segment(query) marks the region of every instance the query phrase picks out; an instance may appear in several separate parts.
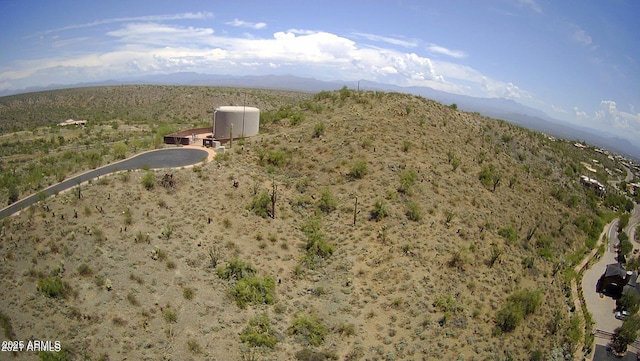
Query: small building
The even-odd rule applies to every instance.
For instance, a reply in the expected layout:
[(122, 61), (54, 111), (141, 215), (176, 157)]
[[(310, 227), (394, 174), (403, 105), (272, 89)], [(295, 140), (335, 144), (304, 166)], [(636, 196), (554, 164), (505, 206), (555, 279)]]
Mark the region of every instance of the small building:
[(604, 185), (600, 182), (597, 180), (584, 175), (583, 175), (581, 176), (580, 177), (580, 181), (582, 185), (586, 187), (594, 190), (596, 194), (600, 197), (604, 197), (606, 194), (606, 189)]
[(58, 122), (58, 126), (66, 126), (75, 125), (75, 126), (79, 125), (83, 126), (86, 125), (87, 121), (85, 120), (78, 120), (68, 119), (63, 122), (59, 123)]
[(630, 291), (636, 292), (640, 291), (637, 286), (637, 281), (638, 275), (637, 273), (625, 270), (621, 263), (614, 263), (606, 266), (606, 269), (604, 273), (597, 282), (596, 291), (610, 296), (614, 298), (620, 297), (623, 294)]

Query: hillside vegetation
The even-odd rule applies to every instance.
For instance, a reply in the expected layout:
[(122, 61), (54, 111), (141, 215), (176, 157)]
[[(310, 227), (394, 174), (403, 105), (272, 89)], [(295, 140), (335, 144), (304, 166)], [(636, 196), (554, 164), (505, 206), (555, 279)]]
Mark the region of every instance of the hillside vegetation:
[[(75, 173), (161, 144), (155, 139), (161, 131), (209, 124), (213, 106), (244, 103), (261, 108), (261, 135), (235, 141), (228, 152), (190, 169), (150, 171), (157, 181), (165, 173), (174, 173), (175, 187), (165, 188), (148, 181), (148, 171), (115, 174), (43, 201), (18, 215), (3, 220), (0, 244), (0, 284), (5, 291), (0, 309), (16, 338), (60, 339), (67, 355), (83, 355), (92, 360), (144, 359), (315, 360), (486, 360), (549, 359), (584, 346), (570, 299), (571, 270), (594, 245), (605, 223), (625, 207), (624, 197), (601, 199), (578, 183), (586, 162), (597, 169), (595, 176), (603, 182), (618, 178), (618, 166), (605, 155), (502, 122), (407, 94), (344, 90), (317, 94), (208, 88), (131, 86), (66, 90), (0, 98), (3, 138), (2, 175), (5, 199), (17, 190), (21, 197)], [(51, 125), (67, 118), (88, 119), (86, 129), (59, 129)], [(99, 155), (99, 163), (84, 161), (92, 151)], [(21, 353), (14, 359), (28, 359), (29, 354)]]

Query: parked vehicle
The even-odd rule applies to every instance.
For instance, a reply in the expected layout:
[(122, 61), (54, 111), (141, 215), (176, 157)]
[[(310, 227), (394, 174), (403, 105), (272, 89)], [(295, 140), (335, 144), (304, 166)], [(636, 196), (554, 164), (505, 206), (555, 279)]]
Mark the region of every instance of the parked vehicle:
[(616, 319), (623, 320), (629, 316), (629, 315), (628, 311), (618, 311), (617, 313), (616, 311), (615, 317)]

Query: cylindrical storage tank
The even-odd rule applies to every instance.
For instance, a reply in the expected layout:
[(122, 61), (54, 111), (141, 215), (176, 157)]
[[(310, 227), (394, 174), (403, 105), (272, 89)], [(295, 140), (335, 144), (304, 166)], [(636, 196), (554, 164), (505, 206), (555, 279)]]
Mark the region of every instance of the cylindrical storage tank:
[(259, 131), (259, 120), (260, 116), (259, 109), (254, 107), (240, 106), (222, 106), (214, 109), (213, 130), (214, 139), (225, 140), (232, 138), (249, 137), (257, 135)]

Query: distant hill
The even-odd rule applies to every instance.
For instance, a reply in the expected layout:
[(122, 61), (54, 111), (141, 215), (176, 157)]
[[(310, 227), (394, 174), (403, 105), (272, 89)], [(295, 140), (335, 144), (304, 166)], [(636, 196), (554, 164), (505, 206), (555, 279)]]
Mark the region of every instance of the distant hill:
[(504, 98), (481, 98), (449, 93), (426, 87), (404, 87), (368, 81), (332, 82), (323, 81), (312, 78), (304, 78), (291, 75), (239, 76), (232, 76), (186, 72), (165, 74), (69, 85), (52, 85), (45, 87), (28, 88), (21, 91), (8, 91), (0, 92), (0, 96), (26, 92), (32, 92), (65, 88), (118, 85), (124, 84), (175, 85), (208, 86), (222, 86), (256, 88), (290, 90), (312, 92), (337, 90), (345, 86), (354, 89), (387, 91), (414, 94), (448, 105), (455, 103), (461, 110), (480, 113), (485, 116), (504, 120), (524, 127), (569, 140), (583, 141), (640, 161), (640, 146), (635, 145), (629, 140), (591, 128), (581, 127), (553, 118), (541, 111)]

